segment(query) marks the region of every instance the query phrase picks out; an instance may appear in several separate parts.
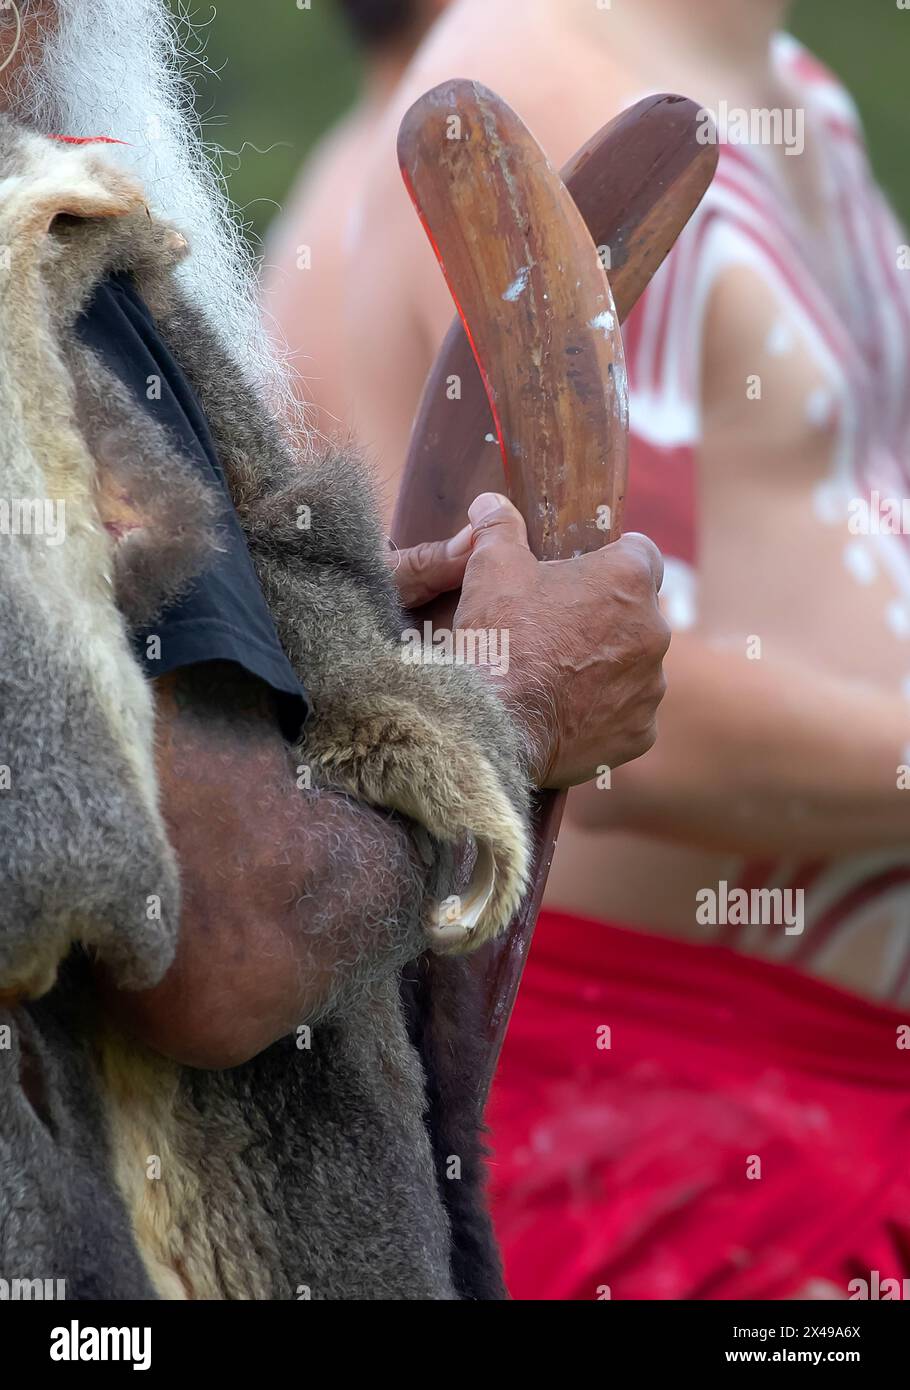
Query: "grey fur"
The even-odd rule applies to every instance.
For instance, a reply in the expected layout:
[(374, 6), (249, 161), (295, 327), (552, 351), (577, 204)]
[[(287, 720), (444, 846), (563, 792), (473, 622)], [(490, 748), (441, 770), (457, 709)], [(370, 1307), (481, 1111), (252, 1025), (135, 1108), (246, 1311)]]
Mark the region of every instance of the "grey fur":
[[(172, 1279), (200, 1297), (452, 1298), (450, 1230), (433, 1169), (421, 1060), (407, 1036), (398, 991), (398, 970), (420, 953), (426, 899), (447, 892), (452, 845), (476, 827), (522, 853), (528, 796), (518, 738), (502, 709), (473, 671), (404, 665), (398, 641), (402, 622), (367, 481), (358, 463), (334, 455), (302, 465), (212, 330), (169, 279), (181, 240), (149, 219), (135, 193), (82, 152), (72, 195), (46, 231), (40, 266), (48, 319), (35, 339), (50, 372), (66, 371), (60, 426), (78, 434), (104, 484), (113, 465), (147, 521), (143, 533), (117, 548), (98, 530), (118, 605), (132, 623), (145, 622), (195, 574), (211, 546), (211, 509), (164, 435), (72, 334), (73, 321), (102, 275), (130, 269), (201, 398), (281, 641), (314, 698), (315, 712), (295, 756), (313, 766), (316, 783), (416, 820), (431, 851), (430, 873), (414, 857), (387, 870), (405, 889), (395, 909), (364, 929), (388, 935), (384, 968), (364, 978), (356, 958), (305, 1048), (292, 1037), (230, 1073), (197, 1072), (172, 1066), (98, 1026), (83, 972), (73, 967), (49, 997), (9, 1015), (15, 1043), (0, 1060), (0, 1276), (66, 1277), (73, 1297), (125, 1297), (172, 1291)], [(47, 560), (30, 543), (0, 573), (0, 758), (13, 766), (12, 791), (0, 794), (0, 986), (41, 994), (74, 940), (101, 952), (133, 985), (159, 978), (171, 958), (179, 904), (174, 863), (155, 802), (126, 755), (115, 712), (99, 705), (92, 655), (49, 607), (41, 588)], [(141, 1234), (143, 1204), (159, 1199), (141, 1167), (157, 1151), (167, 1152), (162, 1193), (175, 1220), (152, 1250)], [(0, 174), (25, 174), (46, 145), (0, 119)], [(23, 458), (36, 466), (27, 410), (23, 428), (11, 430), (0, 464), (11, 483)], [(89, 214), (109, 188), (128, 211), (116, 218)], [(3, 401), (12, 421), (27, 390), (23, 377)], [(521, 885), (520, 868), (496, 908), (502, 920)], [(16, 344), (31, 332), (0, 299)], [(150, 892), (163, 901), (161, 920), (139, 913)], [(35, 1060), (29, 1085), (21, 1077), (25, 1055)], [(80, 1160), (62, 1169), (58, 1160), (64, 1151)]]
[(67, 1299), (151, 1299), (155, 1294), (135, 1245), (127, 1213), (111, 1179), (103, 1106), (85, 1019), (79, 1015), (86, 996), (84, 986), (77, 987), (81, 964), (73, 961), (53, 994), (26, 1009), (0, 1012), (0, 1278), (64, 1279)]

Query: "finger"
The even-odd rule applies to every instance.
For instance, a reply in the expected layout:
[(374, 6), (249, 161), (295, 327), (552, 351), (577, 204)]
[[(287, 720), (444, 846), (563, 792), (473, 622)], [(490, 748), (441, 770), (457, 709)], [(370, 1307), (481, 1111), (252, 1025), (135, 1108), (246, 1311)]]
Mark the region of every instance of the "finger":
[(640, 553), (650, 569), (653, 577), (656, 593), (660, 591), (664, 576), (664, 562), (662, 554), (654, 542), (647, 536), (641, 533), (629, 532), (624, 534), (616, 544), (633, 548)]
[(494, 493), (483, 493), (467, 509), (473, 532), (473, 551), (478, 553), (504, 543), (529, 551), (525, 520), (506, 496)]
[(403, 605), (412, 608), (420, 607), (442, 594), (460, 588), (471, 551), (472, 528), (468, 526), (447, 541), (427, 542), (407, 549), (390, 551), (388, 557)]

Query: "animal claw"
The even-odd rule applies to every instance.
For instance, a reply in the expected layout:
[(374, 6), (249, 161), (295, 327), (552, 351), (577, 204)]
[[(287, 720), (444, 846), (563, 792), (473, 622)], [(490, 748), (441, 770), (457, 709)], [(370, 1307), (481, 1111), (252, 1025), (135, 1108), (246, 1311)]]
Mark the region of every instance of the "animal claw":
[(495, 889), (495, 869), (492, 851), (487, 843), (480, 843), (477, 848), (477, 856), (470, 881), (463, 895), (453, 895), (433, 905), (427, 935), (435, 949), (448, 951), (455, 947), (463, 946), (471, 940), (493, 897)]

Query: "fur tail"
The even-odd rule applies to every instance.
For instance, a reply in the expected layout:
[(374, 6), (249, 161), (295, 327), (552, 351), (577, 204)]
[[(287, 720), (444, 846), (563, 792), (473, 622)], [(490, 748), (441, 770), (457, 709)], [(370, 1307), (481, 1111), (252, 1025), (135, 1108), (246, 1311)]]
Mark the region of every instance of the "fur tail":
[(513, 806), (491, 761), (476, 742), (446, 732), (408, 701), (390, 697), (374, 701), (352, 726), (349, 710), (338, 721), (318, 715), (308, 730), (303, 752), (334, 784), (372, 804), (395, 810), (420, 824), (438, 841), (451, 844), (470, 834), (477, 846), (477, 862), (469, 889), (438, 904), (426, 926), (435, 949), (449, 953), (474, 950), (503, 931), (519, 907), (529, 882), (530, 848), (526, 818)]

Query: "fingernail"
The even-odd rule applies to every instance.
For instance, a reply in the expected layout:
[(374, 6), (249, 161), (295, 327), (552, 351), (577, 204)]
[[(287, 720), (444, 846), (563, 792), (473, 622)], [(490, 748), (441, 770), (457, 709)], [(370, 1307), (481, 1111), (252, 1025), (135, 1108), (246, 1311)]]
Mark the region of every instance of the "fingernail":
[(446, 542), (445, 551), (447, 558), (453, 559), (458, 558), (470, 551), (473, 532), (471, 525), (467, 525)]
[(502, 504), (500, 498), (494, 493), (484, 493), (476, 498), (469, 508), (468, 513), (471, 522), (474, 526), (498, 510)]

